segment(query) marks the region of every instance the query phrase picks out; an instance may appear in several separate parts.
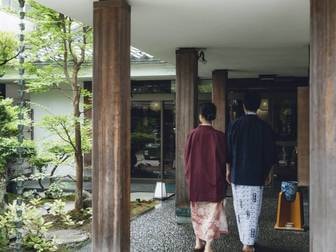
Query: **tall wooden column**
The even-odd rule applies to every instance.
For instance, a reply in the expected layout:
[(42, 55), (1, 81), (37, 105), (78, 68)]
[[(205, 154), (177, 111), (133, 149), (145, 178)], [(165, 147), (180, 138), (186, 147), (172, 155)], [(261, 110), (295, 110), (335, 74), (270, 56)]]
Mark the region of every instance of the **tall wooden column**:
[[(88, 106), (88, 109), (85, 109), (84, 114), (84, 118), (88, 120), (92, 121), (92, 98), (87, 96), (85, 96), (83, 100), (84, 100), (84, 105)], [(89, 152), (91, 153), (85, 153), (84, 156), (84, 166), (85, 168), (90, 167), (92, 167), (92, 151)], [(92, 93), (92, 82), (84, 82), (83, 85), (85, 90), (91, 93)]]
[(336, 123), (336, 0), (311, 0), (311, 35), (310, 90), (310, 148), (311, 152), (310, 159), (310, 251), (316, 252), (325, 251), (335, 251), (336, 245), (335, 233), (336, 227)]
[(216, 105), (217, 109), (217, 115), (216, 120), (212, 123), (215, 128), (224, 132), (226, 128), (226, 100), (227, 90), (228, 78), (228, 74), (227, 70), (216, 70), (212, 72), (212, 102)]
[(297, 122), (298, 124), (297, 130), (298, 142), (297, 150), (298, 154), (298, 181), (300, 186), (309, 186), (309, 87), (298, 87), (297, 94), (298, 108), (297, 112), (298, 118)]
[(189, 200), (186, 188), (184, 168), (184, 148), (188, 133), (196, 126), (197, 120), (197, 90), (198, 68), (198, 53), (196, 49), (188, 48), (176, 50), (176, 214), (178, 223), (182, 223), (190, 217)]
[(106, 252), (126, 252), (130, 250), (130, 122), (130, 7), (125, 0), (107, 0), (94, 3), (94, 72), (93, 95), (93, 224), (92, 228), (93, 236), (93, 251)]

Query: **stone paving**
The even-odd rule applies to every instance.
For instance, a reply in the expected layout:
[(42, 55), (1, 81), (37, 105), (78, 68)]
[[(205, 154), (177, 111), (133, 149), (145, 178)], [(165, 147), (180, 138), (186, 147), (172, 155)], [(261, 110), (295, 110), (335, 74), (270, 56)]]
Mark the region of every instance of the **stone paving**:
[[(131, 224), (131, 251), (138, 252), (157, 251), (178, 252), (193, 251), (194, 241), (194, 237), (191, 224), (183, 225), (176, 224), (175, 217), (175, 210), (174, 199), (162, 202), (162, 206), (133, 220)], [(299, 232), (277, 231), (273, 228), (275, 223), (276, 211), (276, 194), (267, 191), (264, 196), (265, 198), (262, 211), (262, 217), (260, 225), (260, 235), (259, 244), (256, 251), (292, 252), (300, 252), (309, 251), (309, 231)], [(241, 247), (235, 222), (232, 204), (232, 198), (228, 198), (227, 203), (227, 212), (230, 230), (230, 234), (220, 239), (214, 243), (214, 251), (241, 251)], [(87, 252), (92, 251), (89, 243), (86, 247), (76, 251)]]
[(50, 239), (54, 239), (54, 242), (58, 245), (74, 246), (75, 244), (82, 243), (88, 240), (89, 239), (89, 235), (88, 233), (81, 230), (73, 229), (66, 229), (62, 230), (54, 230), (47, 233), (47, 237)]

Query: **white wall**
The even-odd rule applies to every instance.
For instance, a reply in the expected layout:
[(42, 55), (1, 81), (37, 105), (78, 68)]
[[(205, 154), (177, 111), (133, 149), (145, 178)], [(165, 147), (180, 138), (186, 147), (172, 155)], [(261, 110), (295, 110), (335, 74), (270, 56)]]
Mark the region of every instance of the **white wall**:
[[(0, 21), (1, 19), (0, 26), (0, 31), (13, 33), (18, 34), (20, 31), (19, 27), (19, 23), (21, 22), (20, 18), (17, 16), (0, 10)], [(26, 20), (25, 19), (26, 26), (26, 30), (28, 31), (32, 31), (34, 27), (34, 25), (30, 22)]]
[(140, 79), (142, 80), (147, 79), (152, 79), (156, 80), (163, 79), (174, 79), (176, 74), (175, 66), (166, 63), (158, 64), (153, 63), (151, 64), (147, 63), (147, 64), (132, 63), (131, 66), (131, 77), (133, 80)]
[[(65, 96), (71, 96), (71, 90), (66, 91), (66, 95), (60, 91), (56, 90), (53, 90), (46, 93), (36, 94), (31, 94), (31, 98), (32, 106), (34, 113), (34, 122), (38, 124), (42, 120), (44, 116), (49, 115), (70, 115), (72, 112), (72, 106), (71, 101)], [(57, 136), (51, 134), (43, 128), (35, 125), (34, 128), (34, 140), (37, 145), (39, 149), (43, 148), (43, 144), (47, 141), (54, 141), (58, 139)], [(74, 164), (69, 165), (64, 165), (58, 168), (56, 174), (61, 176), (68, 175), (75, 176)]]
[[(176, 66), (166, 63), (139, 63), (131, 62), (131, 68), (130, 66), (131, 74), (131, 79), (134, 80), (150, 80), (171, 79), (175, 79), (176, 72), (175, 67)], [(80, 78), (83, 80), (91, 80), (92, 78), (92, 65), (86, 65), (81, 68), (81, 70), (79, 73)], [(11, 73), (7, 73), (7, 76), (4, 76), (4, 78), (10, 78)]]

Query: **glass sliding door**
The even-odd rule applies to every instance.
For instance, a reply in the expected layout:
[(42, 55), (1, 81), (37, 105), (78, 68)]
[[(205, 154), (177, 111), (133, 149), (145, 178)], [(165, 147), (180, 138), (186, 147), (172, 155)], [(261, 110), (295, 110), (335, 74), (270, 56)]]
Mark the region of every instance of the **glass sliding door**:
[(175, 123), (175, 103), (171, 102), (164, 102), (163, 105), (163, 161), (164, 159), (163, 166), (163, 178), (166, 179), (175, 179), (175, 130), (176, 132)]
[(133, 101), (132, 104), (131, 131), (131, 172), (132, 178), (150, 179), (159, 180), (163, 179), (168, 180), (175, 179), (175, 103), (172, 101)]
[(161, 103), (153, 101), (151, 102), (141, 102), (132, 102), (131, 123), (131, 174), (133, 178), (154, 178), (156, 179), (161, 178), (161, 109)]

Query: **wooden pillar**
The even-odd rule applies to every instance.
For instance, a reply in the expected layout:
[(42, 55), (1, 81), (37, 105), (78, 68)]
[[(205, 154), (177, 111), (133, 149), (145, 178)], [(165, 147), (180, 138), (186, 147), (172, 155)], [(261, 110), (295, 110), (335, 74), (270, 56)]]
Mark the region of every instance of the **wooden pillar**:
[[(83, 100), (84, 100), (84, 105), (88, 107), (84, 109), (84, 118), (87, 120), (92, 121), (92, 97), (86, 96), (85, 96)], [(85, 168), (93, 166), (92, 165), (92, 151), (88, 152), (90, 153), (85, 153), (84, 156), (84, 166)], [(85, 81), (83, 84), (84, 89), (88, 92), (92, 93), (92, 81)], [(84, 171), (84, 176), (85, 174), (85, 169)]]
[(297, 113), (298, 117), (298, 128), (297, 132), (298, 140), (298, 145), (297, 149), (298, 155), (298, 178), (299, 186), (309, 186), (309, 87), (298, 87), (297, 93), (298, 109)]
[(106, 252), (126, 252), (130, 250), (130, 93), (130, 7), (125, 0), (107, 0), (94, 3), (94, 72), (93, 95), (93, 217), (92, 236), (93, 251)]
[(184, 149), (187, 136), (190, 131), (196, 126), (197, 120), (197, 90), (198, 68), (198, 53), (196, 49), (188, 48), (176, 50), (176, 210), (177, 222), (182, 223), (190, 217), (189, 200), (186, 188), (184, 168)]
[(310, 57), (311, 57), (310, 68), (310, 175), (310, 251), (316, 252), (325, 251), (335, 251), (336, 245), (335, 233), (336, 227), (336, 123), (336, 0), (311, 0), (311, 32)]
[(213, 123), (213, 126), (217, 129), (222, 131), (225, 132), (226, 128), (226, 98), (227, 92), (228, 74), (227, 70), (216, 70), (212, 72), (212, 102), (216, 105), (217, 109), (217, 115), (216, 119)]

